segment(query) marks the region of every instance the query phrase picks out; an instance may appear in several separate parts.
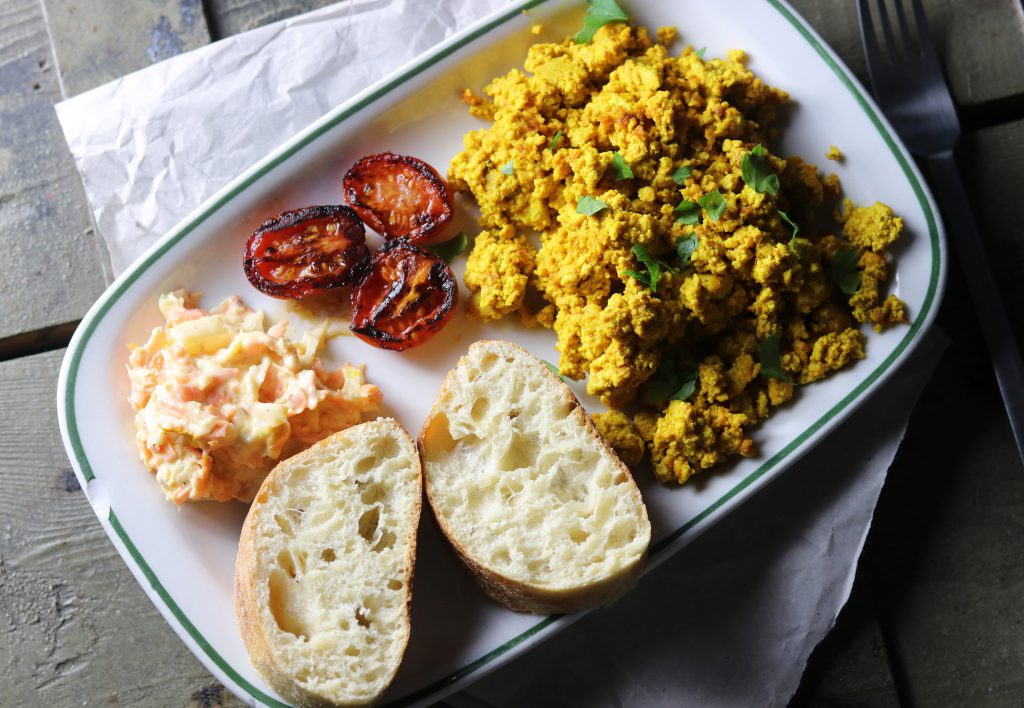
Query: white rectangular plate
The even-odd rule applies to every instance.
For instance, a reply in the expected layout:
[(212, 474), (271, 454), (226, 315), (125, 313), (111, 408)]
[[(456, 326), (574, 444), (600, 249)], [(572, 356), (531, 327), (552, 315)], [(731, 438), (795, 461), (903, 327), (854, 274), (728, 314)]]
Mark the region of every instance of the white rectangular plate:
[[(249, 702), (277, 706), (283, 703), (252, 670), (235, 626), (231, 595), (234, 556), (245, 508), (239, 504), (195, 504), (179, 509), (168, 503), (137, 457), (125, 369), (128, 343), (143, 343), (153, 327), (162, 324), (156, 305), (158, 295), (178, 286), (202, 291), (205, 308), (234, 293), (278, 319), (290, 316), (284, 305), (252, 290), (241, 271), (241, 254), (246, 238), (259, 223), (285, 209), (341, 202), (340, 177), (358, 157), (384, 149), (419, 156), (444, 173), (465, 132), (480, 126), (457, 98), (462, 87), (481, 88), (489, 79), (521, 64), (530, 43), (559, 39), (580, 27), (582, 2), (528, 0), (479, 23), (330, 113), (235, 180), (170, 232), (112, 285), (93, 307), (74, 336), (60, 374), (58, 405), (64, 443), (92, 506), (118, 551), (165, 618), (198, 658), (232, 691)], [(655, 528), (649, 568), (656, 566), (772, 479), (839, 424), (895, 371), (933, 320), (944, 281), (945, 246), (933, 202), (910, 157), (860, 85), (807, 24), (782, 0), (721, 0), (713, 4), (702, 0), (623, 0), (633, 20), (652, 29), (670, 24), (680, 28), (682, 43), (708, 47), (708, 56), (723, 56), (731, 47), (748, 50), (751, 68), (771, 84), (791, 92), (793, 99), (781, 151), (821, 163), (830, 144), (840, 146), (847, 158), (844, 164), (824, 163), (841, 176), (846, 194), (858, 203), (887, 202), (906, 222), (905, 236), (896, 249), (895, 290), (908, 304), (913, 324), (870, 335), (867, 359), (823, 382), (800, 389), (794, 402), (754, 431), (761, 454), (675, 489), (658, 484), (646, 472), (637, 475)], [(386, 701), (399, 706), (434, 701), (492, 670), (567, 625), (573, 617), (539, 617), (510, 613), (484, 598), (444, 546), (427, 511), (420, 535), (411, 643)], [(483, 338), (510, 338), (551, 362), (557, 359), (552, 331), (526, 331), (513, 322), (483, 325), (465, 320), (462, 306), (450, 325), (425, 347), (402, 353), (383, 352), (348, 336), (331, 341), (326, 356), (329, 363), (366, 363), (368, 379), (383, 390), (386, 410), (416, 433), (444, 377), (472, 341)], [(473, 234), (472, 214), (461, 201), (456, 226)], [(600, 406), (573, 386), (590, 411)], [(538, 22), (545, 28), (539, 38), (528, 31)]]

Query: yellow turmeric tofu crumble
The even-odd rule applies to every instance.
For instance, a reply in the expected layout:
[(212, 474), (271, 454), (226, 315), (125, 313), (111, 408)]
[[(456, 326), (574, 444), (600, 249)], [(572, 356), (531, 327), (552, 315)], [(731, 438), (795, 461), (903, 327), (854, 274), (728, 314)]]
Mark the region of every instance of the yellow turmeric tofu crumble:
[(908, 320), (904, 302), (885, 292), (888, 280), (887, 248), (900, 236), (903, 221), (882, 203), (860, 208), (840, 199), (840, 180), (797, 157), (782, 158), (769, 152), (777, 109), (789, 99), (786, 92), (766, 85), (745, 66), (745, 53), (733, 50), (726, 59), (707, 58), (690, 47), (673, 56), (674, 28), (660, 28), (653, 39), (644, 28), (614, 21), (599, 28), (590, 41), (534, 44), (523, 66), (493, 80), (480, 94), (464, 93), (470, 113), (491, 125), (468, 134), (448, 173), (453, 189), (473, 195), (481, 210), (480, 226), (464, 273), (472, 315), (487, 321), (515, 313), (525, 325), (554, 328), (562, 376), (587, 379), (587, 390), (612, 409), (594, 420), (621, 457), (633, 467), (647, 457), (660, 481), (683, 483), (695, 472), (721, 464), (733, 456), (758, 454), (748, 430), (792, 398), (796, 386), (812, 383), (865, 356), (865, 323), (879, 330)]

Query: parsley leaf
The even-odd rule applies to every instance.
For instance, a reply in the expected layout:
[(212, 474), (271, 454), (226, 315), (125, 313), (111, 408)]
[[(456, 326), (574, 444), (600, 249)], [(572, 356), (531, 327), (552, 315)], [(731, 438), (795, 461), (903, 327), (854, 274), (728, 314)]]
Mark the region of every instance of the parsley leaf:
[(776, 195), (780, 188), (780, 182), (778, 176), (771, 171), (770, 164), (766, 156), (766, 152), (761, 145), (757, 145), (752, 151), (744, 154), (741, 163), (741, 175), (745, 183), (758, 193)]
[(577, 206), (577, 213), (588, 216), (592, 216), (607, 208), (607, 204), (601, 200), (591, 196), (584, 196), (579, 199)]
[(672, 178), (675, 183), (680, 186), (692, 175), (692, 168), (684, 165), (679, 168), (672, 174)]
[(837, 252), (828, 266), (829, 274), (834, 283), (847, 295), (854, 295), (860, 287), (860, 274), (857, 268), (859, 260), (858, 250), (854, 249), (844, 249)]
[(687, 401), (695, 391), (697, 382), (698, 374), (697, 369), (690, 369), (683, 374), (679, 389), (667, 398), (671, 400)]
[(514, 161), (510, 160), (506, 165), (504, 165), (500, 168), (500, 172), (506, 175), (512, 175), (514, 172)]
[(700, 48), (696, 53), (697, 58), (701, 59), (702, 60), (707, 50), (707, 46)]
[(457, 256), (462, 254), (466, 249), (468, 245), (468, 238), (464, 232), (460, 231), (456, 236), (449, 240), (429, 247), (429, 249), (438, 255), (450, 264)]
[(681, 203), (674, 208), (673, 212), (679, 214), (676, 222), (686, 225), (696, 225), (700, 223), (701, 219), (701, 213), (700, 206), (696, 203), (684, 199)]
[(629, 276), (636, 280), (642, 285), (649, 288), (653, 291), (656, 289), (656, 283), (652, 287), (650, 275), (647, 273), (643, 273), (630, 269), (628, 269), (623, 271), (625, 275)]
[(760, 375), (766, 378), (781, 380), (787, 382), (792, 382), (786, 373), (782, 368), (780, 352), (780, 332), (777, 330), (764, 340), (757, 343), (757, 352), (759, 361), (761, 365)]
[(698, 369), (688, 356), (684, 356), (683, 364), (684, 368), (683, 372), (679, 372), (679, 362), (668, 356), (664, 356), (658, 368), (648, 381), (647, 394), (647, 399), (650, 404), (655, 404), (668, 400), (686, 401), (692, 396), (696, 389), (698, 374)]
[(563, 136), (563, 130), (558, 130), (552, 139), (549, 145), (549, 150), (554, 152), (557, 146), (561, 140)]
[(693, 253), (699, 245), (699, 241), (697, 235), (691, 232), (689, 235), (681, 237), (675, 241), (676, 253), (680, 259), (681, 265), (685, 266), (688, 264)]
[(619, 181), (633, 178), (634, 174), (630, 167), (626, 162), (619, 152), (615, 152), (610, 167), (614, 181)]
[(799, 256), (797, 240), (797, 236), (800, 230), (799, 225), (791, 219), (786, 213), (781, 210), (777, 210), (781, 219), (793, 229), (793, 233), (788, 245), (791, 251)]
[(585, 15), (583, 28), (576, 33), (574, 39), (577, 44), (589, 43), (598, 29), (609, 22), (620, 21), (628, 21), (628, 17), (618, 6), (614, 0), (587, 0), (589, 6)]
[(686, 266), (689, 262), (692, 255), (699, 243), (696, 235), (692, 233), (687, 236), (681, 237), (675, 241), (676, 252), (680, 259), (681, 265)]
[(624, 271), (626, 274), (632, 277), (645, 286), (649, 288), (652, 292), (656, 292), (658, 283), (661, 276), (662, 268), (670, 272), (675, 271), (670, 265), (662, 261), (651, 256), (643, 244), (635, 244), (631, 249), (635, 257), (645, 266), (647, 273), (643, 273), (631, 270)]
[(712, 220), (717, 222), (726, 208), (727, 203), (720, 191), (717, 189), (699, 198), (698, 203)]
[(542, 359), (541, 361), (564, 383), (568, 383), (565, 377), (561, 375), (558, 367), (550, 362)]

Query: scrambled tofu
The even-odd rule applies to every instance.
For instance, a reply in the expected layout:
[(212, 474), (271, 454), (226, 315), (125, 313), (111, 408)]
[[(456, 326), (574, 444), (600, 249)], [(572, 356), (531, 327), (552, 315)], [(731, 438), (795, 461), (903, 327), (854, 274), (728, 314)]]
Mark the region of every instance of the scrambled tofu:
[[(688, 47), (675, 57), (668, 49), (677, 31), (663, 27), (653, 40), (645, 29), (609, 22), (588, 42), (538, 43), (530, 48), (524, 66), (492, 81), (480, 95), (464, 92), (471, 114), (492, 123), (465, 136), (464, 150), (452, 160), (448, 179), (456, 190), (473, 194), (481, 210), (480, 227), (465, 273), (472, 314), (487, 321), (515, 313), (525, 324), (552, 327), (557, 337), (560, 374), (580, 380), (613, 410), (594, 418), (603, 434), (631, 466), (648, 456), (659, 479), (678, 482), (736, 456), (758, 454), (747, 431), (792, 397), (796, 385), (812, 383), (866, 355), (862, 323), (881, 328), (908, 320), (904, 303), (884, 293), (888, 281), (886, 249), (900, 234), (903, 222), (886, 206), (838, 205), (839, 180), (797, 157), (782, 158), (763, 150), (773, 136), (773, 120), (788, 94), (766, 85), (744, 65), (745, 54), (735, 49), (724, 59), (706, 59)], [(821, 214), (836, 213), (839, 233), (821, 229)]]
[(854, 208), (848, 204), (845, 211), (848, 215), (843, 225), (843, 235), (855, 246), (863, 250), (869, 250), (876, 253), (884, 252), (899, 236), (902, 232), (903, 222), (901, 218), (894, 216), (892, 209), (884, 204), (876, 202), (872, 207)]

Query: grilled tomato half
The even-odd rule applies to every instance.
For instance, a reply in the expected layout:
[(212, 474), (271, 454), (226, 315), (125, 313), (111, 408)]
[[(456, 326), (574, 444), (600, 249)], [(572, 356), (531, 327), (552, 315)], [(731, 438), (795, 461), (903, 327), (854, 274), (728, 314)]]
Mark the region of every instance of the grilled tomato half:
[(373, 257), (369, 272), (352, 292), (351, 298), (353, 311), (350, 329), (357, 337), (370, 344), (385, 349), (399, 351), (420, 345), (429, 339), (446, 324), (451, 317), (457, 301), (458, 287), (454, 274), (441, 257), (426, 251), (405, 240), (387, 241)]
[(370, 260), (370, 253), (365, 241), (365, 229), (357, 214), (349, 207), (342, 205), (325, 205), (287, 211), (267, 221), (254, 231), (247, 243), (243, 262), (245, 274), (252, 285), (263, 293), (280, 298), (300, 298), (357, 282), (366, 271)]
[(418, 158), (383, 152), (363, 157), (349, 170), (342, 181), (346, 201), (370, 227), (387, 238), (405, 238), (414, 243), (427, 243), (434, 239), (452, 218), (454, 207), (452, 192), (449, 186), (432, 167)]

